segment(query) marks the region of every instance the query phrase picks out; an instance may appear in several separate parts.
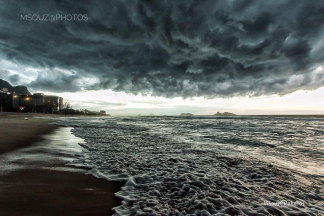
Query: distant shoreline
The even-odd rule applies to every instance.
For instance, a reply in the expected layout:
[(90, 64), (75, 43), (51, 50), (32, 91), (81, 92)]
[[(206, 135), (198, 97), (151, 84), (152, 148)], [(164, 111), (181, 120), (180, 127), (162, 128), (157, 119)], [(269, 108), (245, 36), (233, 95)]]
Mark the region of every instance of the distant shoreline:
[[(32, 113), (26, 113), (20, 112), (22, 113), (10, 112), (0, 112), (0, 120), (2, 116), (3, 117), (20, 117), (18, 116), (25, 117), (47, 117), (51, 118), (62, 117), (87, 117), (94, 118), (115, 117), (148, 117), (152, 118), (157, 117), (184, 117), (177, 114), (169, 115), (145, 115), (144, 114), (140, 116), (136, 115), (115, 115), (113, 114), (105, 116), (84, 115), (72, 114), (54, 114)], [(324, 117), (324, 114), (273, 114), (252, 115), (243, 114), (245, 115), (237, 114), (234, 116), (215, 116), (214, 114), (206, 115), (200, 115), (194, 114), (190, 117), (208, 117), (223, 118), (223, 117), (227, 118), (248, 117)]]

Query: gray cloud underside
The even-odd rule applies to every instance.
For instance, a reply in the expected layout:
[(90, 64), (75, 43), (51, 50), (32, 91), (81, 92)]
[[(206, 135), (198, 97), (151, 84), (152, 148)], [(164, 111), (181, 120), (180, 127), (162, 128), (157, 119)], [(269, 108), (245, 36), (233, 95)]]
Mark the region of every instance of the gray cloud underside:
[[(256, 0), (226, 1), (204, 0), (192, 1), (129, 1), (125, 0), (107, 1), (13, 1), (1, 1), (0, 16), (0, 43), (1, 55), (8, 60), (44, 70), (29, 86), (36, 89), (55, 91), (77, 91), (83, 88), (95, 90), (100, 89), (109, 89), (134, 93), (146, 93), (153, 92), (153, 95), (169, 97), (181, 96), (186, 97), (202, 96), (207, 97), (228, 97), (242, 95), (285, 94), (300, 89), (315, 89), (324, 85), (324, 73), (314, 73), (314, 70), (323, 64), (324, 54), (324, 1), (285, 0), (281, 1)], [(89, 20), (85, 22), (71, 21), (42, 22), (20, 21), (20, 14), (36, 14), (88, 14)], [(85, 78), (96, 78), (96, 83), (86, 83)], [(57, 68), (75, 72), (70, 74), (61, 73)]]
[(8, 81), (13, 85), (17, 85), (20, 84), (20, 76), (17, 74), (11, 74), (11, 72), (7, 70), (1, 69), (0, 70), (0, 78), (1, 78)]

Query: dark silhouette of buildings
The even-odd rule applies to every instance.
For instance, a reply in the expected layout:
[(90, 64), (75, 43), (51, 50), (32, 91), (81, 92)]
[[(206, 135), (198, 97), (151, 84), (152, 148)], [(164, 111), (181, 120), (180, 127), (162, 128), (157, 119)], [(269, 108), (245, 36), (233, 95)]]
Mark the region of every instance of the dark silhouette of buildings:
[(15, 92), (11, 93), (2, 91), (0, 93), (0, 107), (1, 105), (3, 111), (16, 111), (25, 112), (56, 113), (60, 113), (63, 107), (63, 97), (45, 95), (42, 93), (36, 93), (32, 95), (20, 95)]
[(106, 116), (107, 115), (106, 112), (107, 111), (101, 110), (99, 113), (99, 115)]
[(0, 79), (0, 110), (3, 111), (28, 112), (39, 113), (55, 113), (77, 115), (88, 115), (105, 116), (109, 116), (103, 109), (99, 112), (87, 110), (76, 110), (71, 107), (69, 103), (63, 104), (63, 98), (56, 96), (45, 95), (42, 93), (37, 93), (31, 94), (25, 86), (11, 86), (11, 84), (4, 80)]
[(30, 112), (53, 113), (61, 113), (63, 106), (63, 97), (44, 95), (43, 93), (39, 93), (31, 94), (25, 86), (13, 86), (5, 80), (0, 79), (0, 107), (2, 111), (9, 111)]
[(36, 93), (32, 95), (20, 95), (19, 100), (19, 106), (21, 107), (25, 107), (26, 111), (36, 112), (51, 113), (58, 113), (62, 110), (63, 106), (63, 97), (45, 95), (42, 93)]

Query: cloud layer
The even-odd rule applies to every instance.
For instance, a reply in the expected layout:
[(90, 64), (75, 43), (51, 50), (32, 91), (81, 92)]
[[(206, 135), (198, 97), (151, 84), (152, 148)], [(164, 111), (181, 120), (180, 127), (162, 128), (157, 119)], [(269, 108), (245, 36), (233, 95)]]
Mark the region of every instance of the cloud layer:
[[(269, 94), (285, 94), (301, 89), (313, 89), (324, 86), (323, 62), (324, 58), (324, 2), (320, 0), (309, 1), (299, 0), (270, 1), (262, 0), (220, 1), (211, 0), (193, 1), (151, 1), (147, 0), (129, 1), (124, 0), (96, 1), (19, 1), (20, 7), (16, 7), (17, 1), (2, 1), (0, 11), (0, 56), (17, 64), (40, 69), (38, 77), (28, 85), (35, 89), (56, 92), (75, 92), (82, 88), (91, 90), (110, 89), (134, 93), (151, 93), (156, 96), (171, 97), (188, 97), (203, 96), (207, 98), (241, 96), (247, 95), (254, 96)], [(87, 14), (89, 21), (57, 21), (53, 22), (21, 20), (20, 15), (27, 14)], [(11, 77), (14, 82), (19, 82), (19, 76)]]

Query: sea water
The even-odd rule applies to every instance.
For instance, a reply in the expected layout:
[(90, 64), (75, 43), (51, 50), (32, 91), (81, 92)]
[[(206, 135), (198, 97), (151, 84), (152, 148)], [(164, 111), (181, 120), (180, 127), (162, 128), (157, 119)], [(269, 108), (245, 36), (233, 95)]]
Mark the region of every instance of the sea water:
[(323, 118), (309, 117), (239, 117), (227, 118), (205, 117), (165, 117), (158, 117), (85, 118), (63, 119), (56, 124), (72, 127), (74, 135), (84, 139), (86, 143), (80, 144), (85, 149), (72, 163), (77, 166), (86, 166), (94, 176), (114, 181), (125, 181), (125, 186), (115, 195), (123, 199), (122, 205), (115, 208), (115, 215), (324, 215), (324, 197), (323, 186), (324, 174), (324, 129)]

